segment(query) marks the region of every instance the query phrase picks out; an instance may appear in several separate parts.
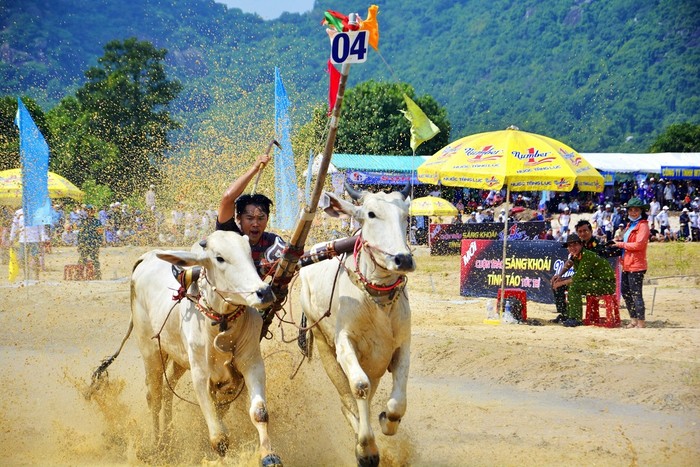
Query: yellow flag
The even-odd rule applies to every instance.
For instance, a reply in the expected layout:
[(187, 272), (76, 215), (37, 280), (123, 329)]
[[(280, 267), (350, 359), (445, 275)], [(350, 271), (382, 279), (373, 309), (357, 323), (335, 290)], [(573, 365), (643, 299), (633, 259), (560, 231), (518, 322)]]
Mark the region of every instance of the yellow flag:
[(411, 140), (410, 145), (415, 155), (417, 147), (425, 141), (429, 140), (435, 136), (440, 130), (425, 114), (416, 103), (405, 94), (402, 95), (407, 106), (408, 111), (402, 111), (404, 115), (411, 123)]
[(9, 260), (8, 275), (8, 279), (11, 283), (15, 280), (20, 270), (19, 263), (16, 256), (14, 248), (9, 248)]

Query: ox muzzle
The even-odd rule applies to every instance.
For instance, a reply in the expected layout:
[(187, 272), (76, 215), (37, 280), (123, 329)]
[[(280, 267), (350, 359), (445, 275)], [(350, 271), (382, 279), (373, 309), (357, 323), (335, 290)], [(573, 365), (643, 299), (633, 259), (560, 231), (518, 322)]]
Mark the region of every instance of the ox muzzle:
[(270, 285), (266, 285), (262, 287), (255, 292), (256, 298), (261, 302), (255, 306), (262, 307), (272, 303), (276, 298), (272, 288)]
[(389, 258), (392, 260), (388, 262), (389, 268), (399, 272), (412, 272), (416, 269), (416, 265), (412, 254), (408, 253), (400, 253), (402, 254), (392, 255), (394, 256)]

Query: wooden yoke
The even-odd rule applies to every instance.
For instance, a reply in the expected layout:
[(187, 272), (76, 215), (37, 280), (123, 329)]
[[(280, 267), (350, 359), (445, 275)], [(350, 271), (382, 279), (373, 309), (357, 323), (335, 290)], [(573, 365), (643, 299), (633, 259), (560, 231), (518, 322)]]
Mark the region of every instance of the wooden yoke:
[[(319, 200), (322, 194), (335, 143), (344, 95), (350, 68), (350, 64), (343, 62), (336, 101), (332, 113), (329, 131), (321, 162), (309, 204), (302, 210), (290, 240), (286, 244), (282, 258), (278, 264), (272, 280), (273, 290), (278, 290), (288, 284), (296, 273), (298, 262), (304, 251), (304, 246), (317, 210)], [(273, 306), (265, 310), (263, 317), (264, 322), (261, 337), (265, 336), (277, 308)]]

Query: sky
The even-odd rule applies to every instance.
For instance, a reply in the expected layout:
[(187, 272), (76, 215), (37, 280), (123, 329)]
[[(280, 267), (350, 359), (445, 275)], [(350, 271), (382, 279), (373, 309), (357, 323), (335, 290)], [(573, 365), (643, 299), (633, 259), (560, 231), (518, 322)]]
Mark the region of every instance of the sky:
[(243, 12), (252, 13), (256, 13), (266, 20), (278, 18), (283, 12), (297, 13), (301, 13), (309, 11), (313, 8), (314, 0), (215, 0), (219, 3), (225, 4), (230, 7), (240, 8)]

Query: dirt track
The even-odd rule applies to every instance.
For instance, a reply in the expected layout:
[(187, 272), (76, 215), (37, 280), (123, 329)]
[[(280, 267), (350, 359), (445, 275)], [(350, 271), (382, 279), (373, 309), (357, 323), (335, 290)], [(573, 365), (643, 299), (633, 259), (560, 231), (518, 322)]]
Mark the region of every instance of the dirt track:
[[(700, 342), (700, 294), (695, 280), (674, 280), (658, 285), (653, 315), (648, 316), (649, 329), (565, 328), (547, 323), (543, 326), (491, 326), (483, 324), (484, 300), (460, 298), (456, 258), (446, 258), (446, 272), (420, 273), (420, 261), (427, 251), (418, 249), (419, 270), (410, 280), (413, 321), (412, 369), (409, 384), (409, 408), (396, 438), (378, 437), (383, 465), (693, 465), (700, 459), (700, 366), (697, 352)], [(210, 451), (200, 409), (175, 400), (176, 439), (171, 449), (156, 456), (150, 450), (150, 420), (146, 404), (142, 364), (133, 340), (110, 369), (110, 387), (104, 400), (87, 402), (80, 393), (98, 361), (115, 351), (128, 323), (128, 275), (133, 262), (145, 248), (102, 249), (103, 281), (62, 282), (63, 266), (78, 257), (74, 249), (57, 249), (48, 258), (48, 269), (41, 282), (24, 287), (0, 281), (3, 300), (0, 310), (0, 339), (2, 346), (0, 459), (4, 465), (197, 464), (219, 461)], [(295, 380), (288, 379), (300, 357), (294, 344), (281, 344), (278, 329), (274, 341), (265, 342), (271, 438), (286, 465), (354, 465), (353, 433), (340, 414), (338, 399), (318, 360), (303, 365)], [(236, 450), (222, 461), (227, 465), (256, 465), (257, 437), (240, 398), (226, 418)], [(544, 322), (553, 317), (553, 306), (529, 303), (528, 316)], [(375, 399), (374, 416), (387, 396), (390, 378), (386, 378)], [(191, 398), (187, 376), (177, 389)], [(653, 286), (644, 288), (648, 308), (651, 304)]]

